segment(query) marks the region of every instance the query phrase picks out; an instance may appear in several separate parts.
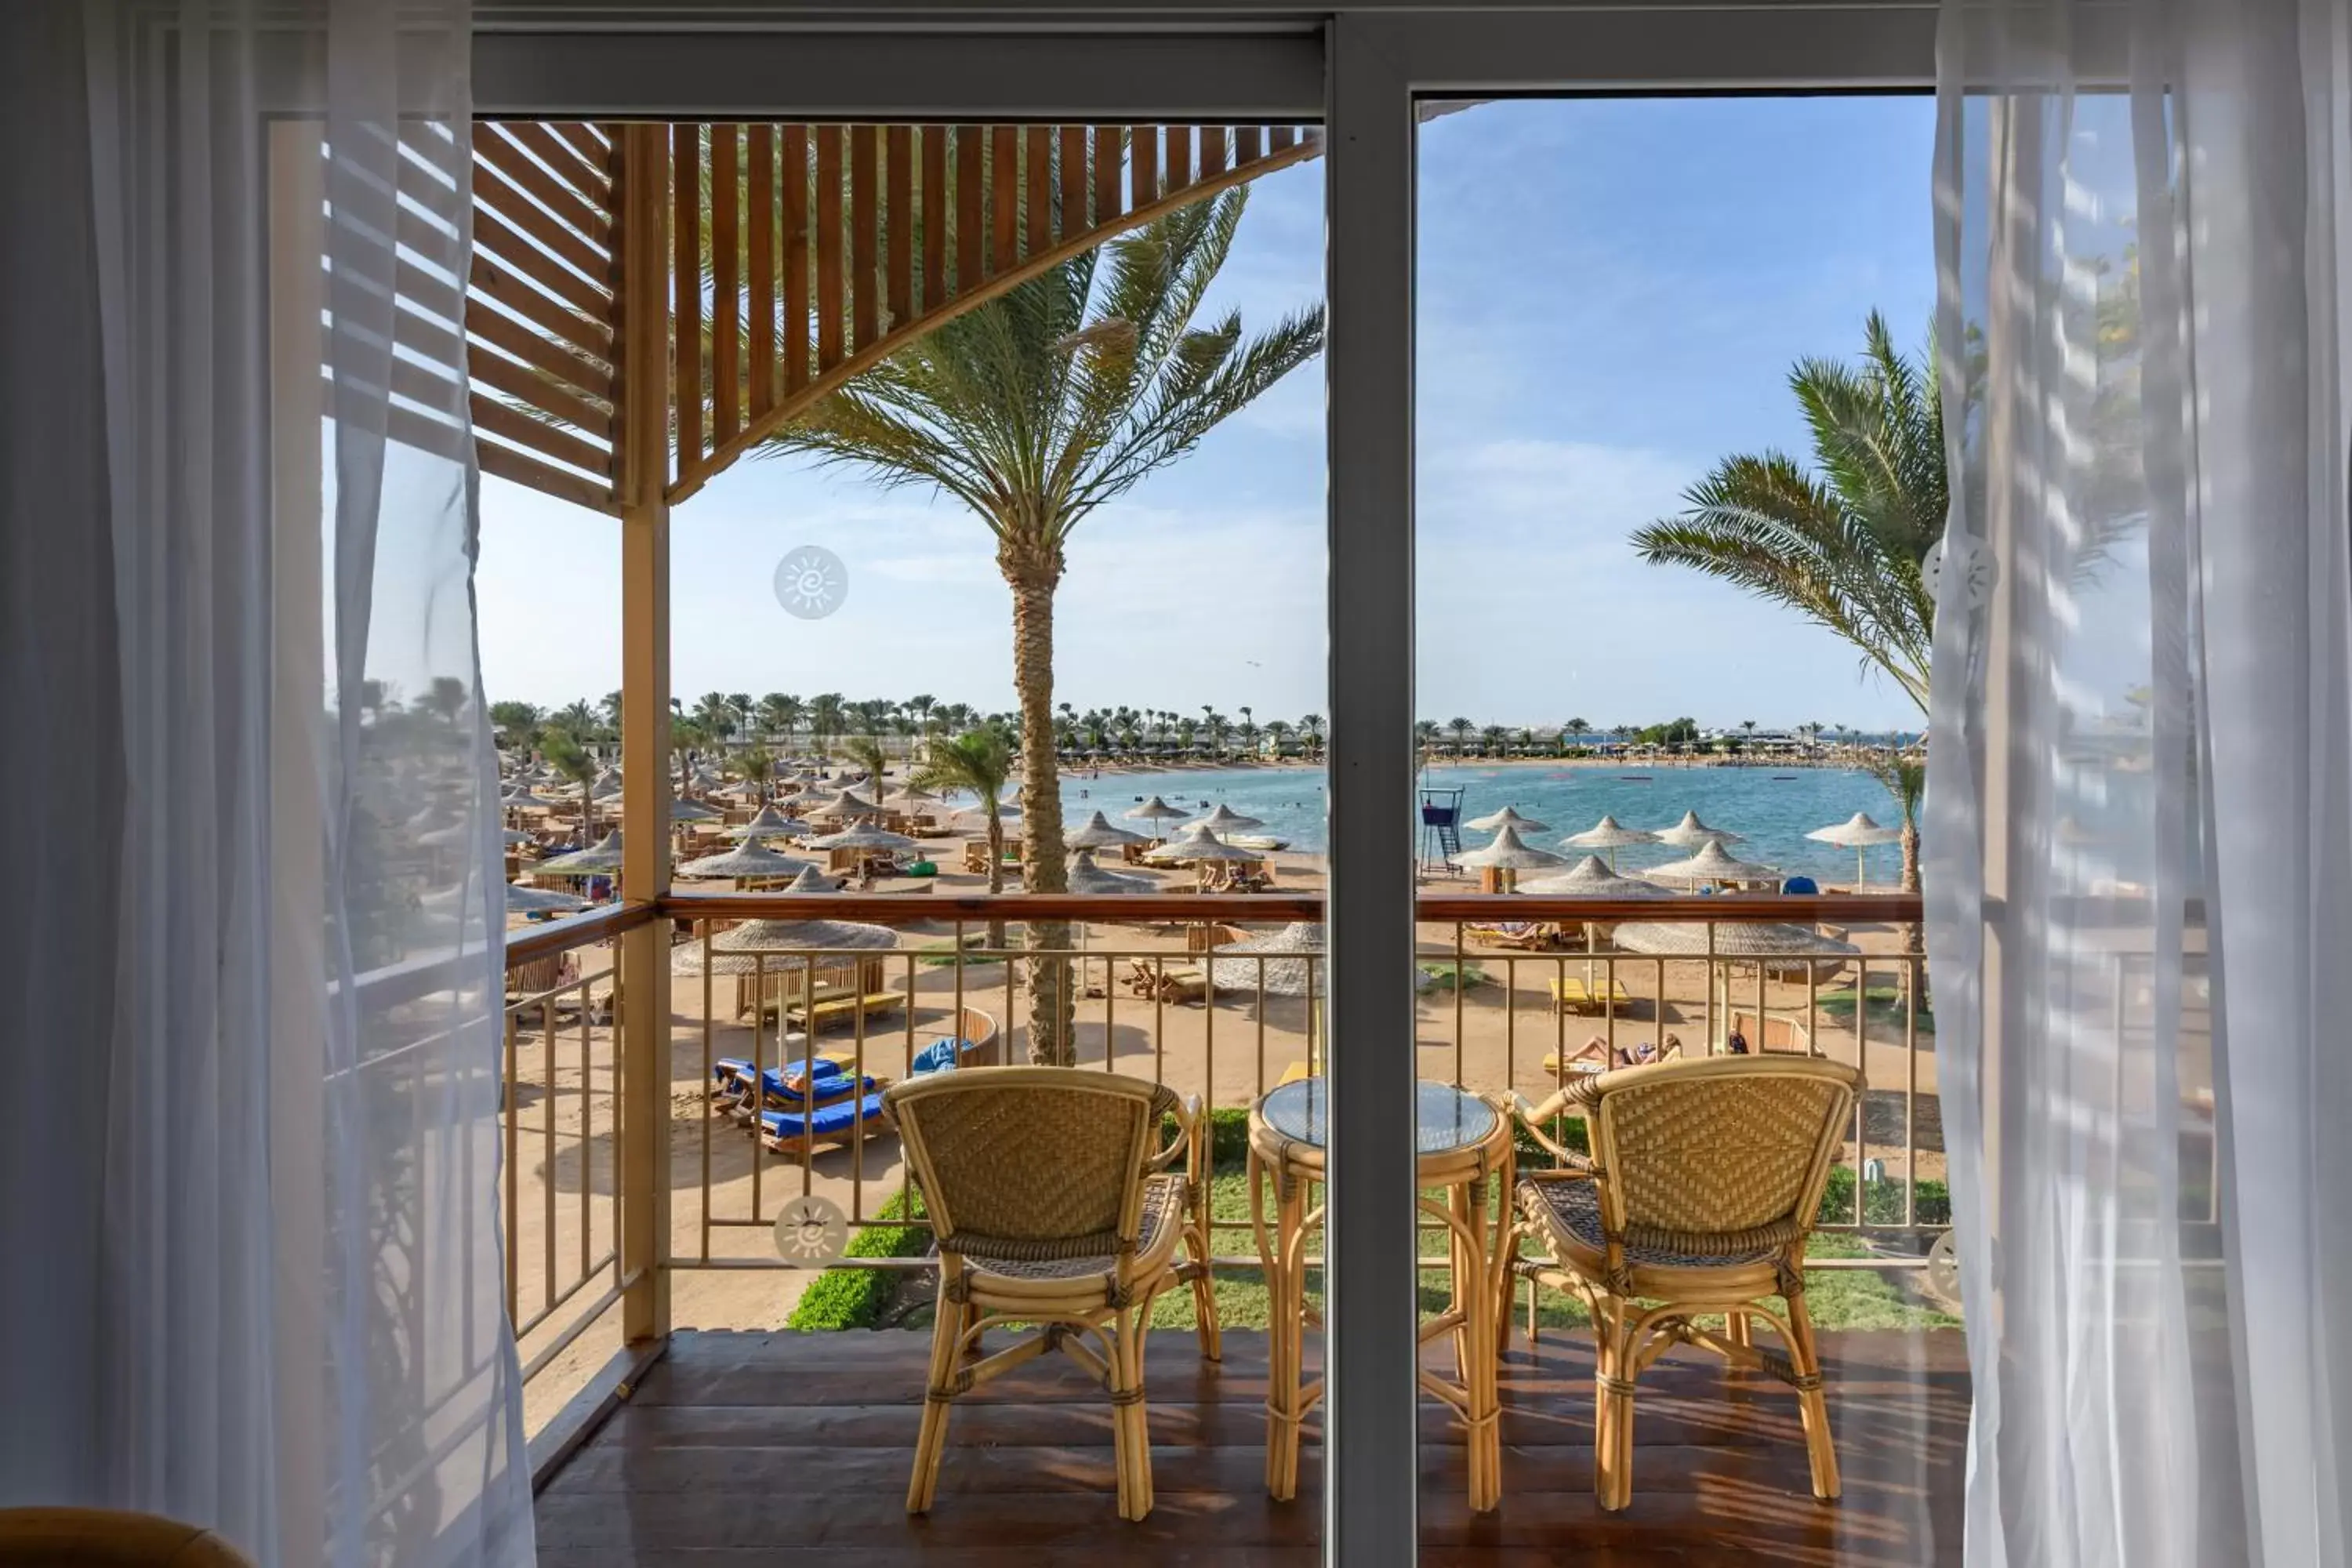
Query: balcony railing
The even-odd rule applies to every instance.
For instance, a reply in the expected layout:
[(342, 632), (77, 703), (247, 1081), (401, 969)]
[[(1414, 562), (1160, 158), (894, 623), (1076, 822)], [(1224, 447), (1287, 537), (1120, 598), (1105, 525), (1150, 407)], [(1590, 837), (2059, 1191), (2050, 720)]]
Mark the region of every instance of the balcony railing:
[[(1072, 1064), (1151, 1079), (1227, 1113), (1242, 1112), (1286, 1077), (1321, 1069), (1329, 1041), (1324, 963), (1306, 952), (1223, 952), (1234, 939), (1324, 918), (1320, 895), (782, 895), (682, 894), (551, 922), (509, 940), (502, 1104), (509, 1300), (529, 1377), (554, 1364), (639, 1279), (625, 1258), (677, 1272), (786, 1268), (769, 1235), (784, 1205), (808, 1193), (834, 1198), (855, 1228), (910, 1225), (907, 1173), (885, 1123), (854, 1119), (849, 1138), (765, 1143), (731, 1111), (713, 1069), (733, 1058), (759, 1072), (827, 1055), (853, 1078), (903, 1079), (935, 1040), (975, 1039), (980, 1060), (1028, 1061), (1034, 964), (1065, 962), (1073, 974)], [(1414, 987), (1420, 1075), (1537, 1100), (1578, 1073), (1675, 1044), (1685, 1057), (1722, 1050), (1734, 1027), (1755, 1051), (1800, 1051), (1862, 1064), (1868, 1084), (1841, 1163), (1853, 1173), (1822, 1227), (1866, 1234), (1873, 1245), (1821, 1267), (1911, 1269), (1947, 1221), (1924, 963), (1895, 933), (1921, 916), (1917, 899), (1881, 896), (1720, 897), (1623, 901), (1424, 893)], [(674, 924), (666, 1101), (641, 1108), (667, 1123), (666, 1156), (652, 1165), (675, 1205), (662, 1245), (624, 1249), (623, 1103), (620, 937), (664, 918)], [(1717, 952), (1717, 932), (1747, 923), (1873, 927), (1879, 950), (1840, 958), (1749, 959)], [(816, 941), (729, 954), (720, 935), (748, 920), (853, 922), (890, 927), (898, 945), (866, 949)], [(1620, 952), (1602, 933), (1629, 921), (1693, 928), (1689, 953)], [(1222, 1268), (1257, 1268), (1246, 1218), (1218, 1219), (1212, 1246)], [(850, 1256), (848, 1267), (919, 1269), (921, 1258)], [(1550, 931), (1568, 945), (1516, 948)]]

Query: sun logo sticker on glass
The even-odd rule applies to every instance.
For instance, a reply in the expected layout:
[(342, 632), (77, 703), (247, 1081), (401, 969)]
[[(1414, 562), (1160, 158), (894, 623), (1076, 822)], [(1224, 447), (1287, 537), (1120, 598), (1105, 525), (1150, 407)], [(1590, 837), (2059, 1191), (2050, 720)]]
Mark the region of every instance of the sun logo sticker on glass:
[(837, 1203), (819, 1194), (808, 1194), (787, 1202), (774, 1223), (774, 1243), (778, 1255), (788, 1264), (802, 1268), (830, 1263), (844, 1254), (848, 1228), (845, 1215)]
[(845, 567), (837, 555), (822, 546), (803, 545), (788, 552), (781, 561), (773, 577), (773, 594), (782, 606), (796, 618), (814, 620), (830, 616), (845, 603), (847, 586)]

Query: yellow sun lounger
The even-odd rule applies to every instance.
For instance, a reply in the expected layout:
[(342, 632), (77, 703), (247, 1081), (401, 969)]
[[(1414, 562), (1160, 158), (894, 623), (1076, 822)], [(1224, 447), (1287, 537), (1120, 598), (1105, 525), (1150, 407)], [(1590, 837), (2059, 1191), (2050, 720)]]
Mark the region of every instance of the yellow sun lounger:
[(1556, 1016), (1561, 1013), (1592, 1014), (1604, 1012), (1612, 1007), (1620, 1012), (1630, 1010), (1632, 998), (1622, 983), (1612, 977), (1598, 977), (1589, 982), (1581, 974), (1552, 978), (1549, 985)]

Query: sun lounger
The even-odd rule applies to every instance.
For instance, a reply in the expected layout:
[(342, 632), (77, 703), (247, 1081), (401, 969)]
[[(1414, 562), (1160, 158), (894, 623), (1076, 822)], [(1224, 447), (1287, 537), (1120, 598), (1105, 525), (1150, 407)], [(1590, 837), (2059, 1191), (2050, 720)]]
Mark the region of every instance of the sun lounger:
[(814, 1031), (831, 1023), (854, 1020), (862, 1006), (866, 1016), (896, 1010), (905, 1000), (898, 992), (884, 990), (859, 994), (849, 992), (828, 994), (821, 988), (812, 1002), (794, 996), (785, 998), (782, 1006), (786, 1019), (803, 1023)]
[[(793, 1087), (793, 1080), (807, 1074), (810, 1091), (819, 1102), (850, 1093), (854, 1083), (844, 1064), (822, 1056), (813, 1061), (798, 1061), (762, 1069), (760, 1074), (767, 1101), (791, 1110), (802, 1107), (803, 1092)], [(714, 1104), (722, 1107), (741, 1107), (749, 1101), (753, 1065), (744, 1058), (715, 1058), (712, 1068)], [(869, 1093), (875, 1088), (875, 1079), (864, 1079)]]
[(1612, 977), (1597, 977), (1589, 982), (1583, 976), (1572, 974), (1553, 979), (1548, 984), (1556, 1016), (1562, 1013), (1591, 1014), (1613, 1009), (1621, 1013), (1630, 1009), (1632, 998), (1622, 983)]
[(1128, 988), (1140, 997), (1171, 1003), (1205, 1002), (1208, 993), (1208, 977), (1204, 970), (1190, 963), (1155, 964), (1147, 959), (1130, 958)]
[(882, 1120), (883, 1099), (877, 1092), (845, 1100), (808, 1111), (774, 1110), (761, 1111), (757, 1118), (757, 1132), (761, 1145), (779, 1154), (796, 1154), (814, 1148), (847, 1144), (870, 1135)]
[(1551, 938), (1550, 929), (1544, 921), (1505, 921), (1486, 923), (1465, 923), (1465, 935), (1491, 945), (1530, 950), (1539, 949), (1549, 945)]

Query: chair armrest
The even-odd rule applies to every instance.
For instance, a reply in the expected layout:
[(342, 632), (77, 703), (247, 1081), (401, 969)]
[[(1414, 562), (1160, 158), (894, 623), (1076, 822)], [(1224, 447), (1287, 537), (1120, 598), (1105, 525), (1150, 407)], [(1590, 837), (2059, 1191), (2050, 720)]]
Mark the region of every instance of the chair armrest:
[[(1538, 1105), (1531, 1105), (1524, 1096), (1513, 1091), (1510, 1098), (1517, 1119), (1530, 1139), (1559, 1163), (1564, 1170), (1589, 1175), (1592, 1168), (1587, 1156), (1568, 1149), (1546, 1133), (1543, 1125), (1567, 1113), (1570, 1101), (1569, 1092), (1562, 1090), (1554, 1093)], [(1542, 1173), (1528, 1172), (1529, 1176)]]
[(1187, 1096), (1167, 1113), (1177, 1121), (1175, 1133), (1165, 1145), (1154, 1152), (1147, 1162), (1146, 1171), (1156, 1173), (1167, 1171), (1180, 1156), (1186, 1156), (1189, 1174), (1204, 1127), (1200, 1097)]

